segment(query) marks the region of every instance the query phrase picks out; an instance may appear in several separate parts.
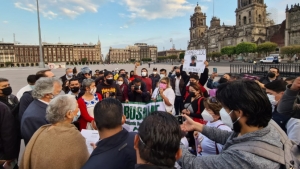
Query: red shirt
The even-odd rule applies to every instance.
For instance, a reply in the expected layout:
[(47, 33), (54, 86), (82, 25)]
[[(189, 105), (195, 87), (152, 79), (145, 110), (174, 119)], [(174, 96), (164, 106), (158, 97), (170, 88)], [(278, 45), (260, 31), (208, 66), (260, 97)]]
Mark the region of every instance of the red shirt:
[(148, 92), (151, 92), (152, 88), (152, 80), (149, 78), (148, 77), (144, 78), (140, 76), (136, 75), (133, 77), (137, 78), (141, 78), (142, 81), (146, 84), (146, 88)]

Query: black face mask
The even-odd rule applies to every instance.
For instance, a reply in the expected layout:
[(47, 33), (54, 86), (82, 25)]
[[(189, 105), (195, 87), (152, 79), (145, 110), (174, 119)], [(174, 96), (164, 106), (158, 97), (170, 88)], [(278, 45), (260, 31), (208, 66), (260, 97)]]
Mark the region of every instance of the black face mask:
[(268, 75), (269, 78), (274, 78), (275, 77), (275, 73), (271, 72), (269, 72)]
[(195, 92), (189, 92), (189, 94), (191, 97), (195, 97), (196, 96)]
[(176, 76), (179, 77), (180, 77), (181, 73), (180, 75), (180, 72), (176, 72)]
[(112, 84), (114, 80), (112, 79), (106, 79), (106, 82), (111, 85)]
[(125, 78), (126, 76), (126, 74), (120, 74), (120, 76)]
[(12, 94), (12, 88), (11, 87), (8, 87), (1, 89), (3, 94), (6, 96), (8, 96)]
[(72, 93), (77, 93), (78, 92), (80, 88), (78, 87), (74, 87), (70, 88), (70, 89)]

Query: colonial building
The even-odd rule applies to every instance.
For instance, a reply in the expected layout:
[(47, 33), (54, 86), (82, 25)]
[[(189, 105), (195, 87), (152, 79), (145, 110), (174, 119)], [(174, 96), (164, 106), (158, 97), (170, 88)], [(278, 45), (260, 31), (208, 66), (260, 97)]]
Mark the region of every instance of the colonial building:
[(286, 46), (291, 45), (300, 45), (300, 7), (299, 2), (298, 4), (292, 5), (291, 4), (291, 8), (286, 7), (286, 22), (285, 39), (285, 44)]
[[(85, 63), (96, 64), (102, 62), (101, 47), (100, 39), (97, 44), (68, 44), (60, 43), (56, 44), (44, 43), (42, 45), (42, 52), (45, 63), (66, 62), (66, 64), (78, 64)], [(39, 46), (37, 45), (11, 44), (4, 43), (0, 43), (0, 66), (2, 67), (8, 62), (12, 62), (11, 66), (38, 66), (39, 60)]]
[(144, 59), (150, 59), (150, 57), (152, 61), (156, 61), (157, 57), (157, 46), (152, 45), (148, 45), (145, 43), (137, 43), (132, 46), (128, 46), (125, 48), (114, 48), (110, 47), (108, 55), (108, 57), (106, 60), (107, 62), (112, 63), (117, 63), (128, 62), (133, 60), (137, 61), (141, 61)]
[(160, 57), (165, 56), (169, 56), (176, 55), (178, 58), (179, 60), (180, 54), (185, 52), (185, 50), (181, 50), (171, 49), (170, 50), (160, 51), (158, 53), (159, 58)]
[(8, 43), (0, 42), (0, 66), (3, 67), (4, 67), (5, 63), (11, 63), (15, 62), (15, 58), (14, 45), (13, 43)]
[(222, 24), (221, 26), (221, 20), (215, 16), (211, 19), (209, 28), (206, 24), (206, 14), (201, 12), (201, 8), (198, 4), (195, 8), (194, 13), (190, 19), (191, 23), (190, 34), (190, 41), (188, 47), (189, 50), (196, 49), (207, 49), (208, 53), (220, 51), (223, 47), (228, 46), (233, 46), (238, 44), (242, 42), (252, 42), (258, 44), (267, 41), (271, 40), (274, 35), (279, 32), (282, 26), (278, 25), (274, 26), (274, 22), (272, 20), (268, 19), (266, 10), (267, 6), (264, 2), (264, 0), (237, 0), (237, 7), (235, 11), (236, 15), (236, 24), (233, 26)]

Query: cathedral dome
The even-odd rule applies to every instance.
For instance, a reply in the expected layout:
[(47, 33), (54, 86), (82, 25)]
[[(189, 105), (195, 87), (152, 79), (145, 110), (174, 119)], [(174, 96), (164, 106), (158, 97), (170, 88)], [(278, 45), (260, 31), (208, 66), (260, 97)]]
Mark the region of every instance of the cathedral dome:
[(195, 13), (201, 13), (201, 8), (198, 4), (197, 2), (197, 6), (195, 8)]

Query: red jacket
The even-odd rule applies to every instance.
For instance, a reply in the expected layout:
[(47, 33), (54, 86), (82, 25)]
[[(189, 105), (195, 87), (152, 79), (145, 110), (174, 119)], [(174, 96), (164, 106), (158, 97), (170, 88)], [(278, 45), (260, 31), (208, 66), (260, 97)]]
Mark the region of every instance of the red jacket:
[[(200, 88), (203, 94), (208, 92), (207, 91), (205, 88), (206, 87), (204, 87), (199, 83)], [(184, 98), (185, 99), (188, 97), (189, 93), (189, 87), (191, 86), (186, 86), (186, 92)]]
[[(86, 128), (88, 122), (91, 122), (95, 119), (88, 114), (86, 105), (82, 97), (80, 97), (77, 102), (78, 102), (78, 106), (80, 110), (81, 114), (79, 119), (79, 123), (80, 131), (83, 129), (87, 129)], [(96, 93), (99, 100), (100, 101), (102, 100), (102, 96), (100, 94)]]

